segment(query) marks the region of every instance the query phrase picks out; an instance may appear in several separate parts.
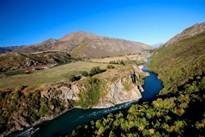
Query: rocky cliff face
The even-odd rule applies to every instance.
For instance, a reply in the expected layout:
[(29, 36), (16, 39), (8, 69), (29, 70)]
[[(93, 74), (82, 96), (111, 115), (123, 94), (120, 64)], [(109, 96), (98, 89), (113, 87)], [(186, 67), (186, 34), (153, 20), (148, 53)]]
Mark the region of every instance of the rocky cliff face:
[(123, 78), (125, 79), (121, 79), (117, 80), (111, 84), (108, 88), (108, 90), (105, 96), (101, 97), (98, 104), (93, 107), (96, 108), (102, 108), (114, 106), (114, 105), (126, 102), (136, 100), (134, 101), (138, 101), (141, 97), (141, 94), (142, 90), (141, 85), (135, 84), (133, 84), (129, 78)]
[[(88, 107), (95, 108), (102, 108), (114, 106), (114, 105), (126, 102), (133, 100), (139, 100), (141, 97), (141, 92), (143, 92), (143, 89), (141, 84), (140, 81), (139, 73), (142, 73), (138, 67), (135, 67), (136, 77), (136, 83), (133, 83), (129, 74), (124, 77), (120, 77), (117, 79), (113, 81), (106, 81), (103, 83), (107, 83), (104, 86), (103, 90), (98, 102), (95, 104)], [(85, 85), (80, 82), (73, 82), (72, 84), (70, 83), (61, 83), (52, 87), (48, 88), (44, 88), (44, 92), (41, 92), (41, 96), (44, 96), (48, 98), (52, 98), (56, 97), (62, 100), (66, 103), (66, 106), (69, 105), (70, 101), (78, 102), (81, 98), (80, 97), (82, 92), (87, 92), (86, 85)], [(58, 91), (59, 94), (57, 94), (53, 91)]]

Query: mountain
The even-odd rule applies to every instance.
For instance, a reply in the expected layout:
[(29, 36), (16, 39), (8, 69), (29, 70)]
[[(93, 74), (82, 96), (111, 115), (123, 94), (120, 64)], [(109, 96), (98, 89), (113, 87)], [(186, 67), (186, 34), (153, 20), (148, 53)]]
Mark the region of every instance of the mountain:
[(28, 46), (18, 47), (13, 50), (14, 52), (29, 53), (51, 50), (68, 52), (70, 54), (74, 57), (78, 57), (85, 58), (83, 57), (89, 58), (96, 57), (94, 58), (103, 57), (114, 56), (132, 54), (137, 53), (141, 53), (145, 52), (151, 48), (147, 45), (143, 43), (130, 41), (127, 40), (117, 39), (106, 37), (96, 35), (92, 33), (82, 32), (75, 32), (68, 35), (66, 35), (62, 38), (57, 40), (55, 39), (49, 39), (41, 43), (33, 45)]
[(149, 49), (149, 46), (145, 44), (137, 42), (129, 41), (120, 39), (116, 39), (105, 37), (95, 35), (91, 33), (80, 32), (76, 32), (66, 36), (59, 40), (61, 44), (62, 43), (71, 43), (67, 45), (73, 45), (74, 48), (71, 51), (71, 55), (81, 57), (102, 57), (113, 56), (130, 54), (142, 52), (145, 50)]

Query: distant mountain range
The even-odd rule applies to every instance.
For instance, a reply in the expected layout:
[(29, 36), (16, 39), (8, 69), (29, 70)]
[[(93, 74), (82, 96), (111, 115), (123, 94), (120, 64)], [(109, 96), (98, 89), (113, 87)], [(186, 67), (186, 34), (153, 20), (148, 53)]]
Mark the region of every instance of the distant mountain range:
[(103, 57), (122, 55), (131, 54), (147, 51), (146, 50), (150, 49), (150, 46), (146, 44), (139, 42), (130, 41), (126, 40), (112, 38), (100, 36), (96, 35), (92, 33), (82, 32), (75, 32), (68, 35), (66, 35), (62, 38), (57, 40), (55, 39), (49, 39), (38, 44), (27, 46), (12, 47), (0, 48), (0, 53), (10, 51), (24, 53), (30, 53), (46, 51), (61, 51), (66, 52), (70, 54), (75, 57), (91, 58), (96, 57), (94, 58)]

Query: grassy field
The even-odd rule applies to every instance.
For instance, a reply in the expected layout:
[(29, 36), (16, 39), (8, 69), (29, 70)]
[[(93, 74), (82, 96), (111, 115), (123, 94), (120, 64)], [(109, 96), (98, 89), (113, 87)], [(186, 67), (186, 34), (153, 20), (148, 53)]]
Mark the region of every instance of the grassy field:
[(112, 57), (100, 58), (94, 58), (89, 60), (92, 62), (107, 63), (115, 61), (135, 61), (142, 62), (146, 61), (147, 56), (150, 56), (147, 54), (148, 55), (134, 54), (133, 55), (119, 56)]
[[(68, 81), (71, 74), (74, 74), (79, 71), (88, 71), (92, 68), (98, 66), (103, 69), (107, 68), (107, 64), (101, 63), (83, 62), (74, 62), (76, 63), (71, 63), (63, 65), (58, 66), (50, 69), (38, 71), (30, 74), (22, 74), (6, 77), (4, 77), (0, 78), (0, 88), (12, 88), (24, 85), (33, 86), (37, 86), (37, 85), (53, 83), (63, 81)], [(108, 73), (110, 73), (109, 71)]]

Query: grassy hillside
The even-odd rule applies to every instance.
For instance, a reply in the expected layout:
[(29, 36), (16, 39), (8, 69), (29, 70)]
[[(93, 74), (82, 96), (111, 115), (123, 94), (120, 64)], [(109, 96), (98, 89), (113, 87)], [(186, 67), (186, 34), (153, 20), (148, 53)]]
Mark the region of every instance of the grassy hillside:
[(184, 84), (189, 81), (189, 80), (194, 78), (194, 76), (199, 76), (204, 75), (205, 71), (205, 32), (190, 38), (186, 39), (179, 42), (173, 45), (166, 45), (162, 47), (158, 50), (155, 53), (152, 57), (150, 68), (154, 71), (158, 73), (160, 78), (163, 80), (165, 88), (164, 89), (162, 93), (162, 94), (165, 93), (169, 92), (176, 91), (179, 86)]
[(11, 88), (23, 86), (38, 86), (42, 84), (46, 84), (69, 80), (69, 79), (71, 75), (79, 72), (80, 71), (88, 71), (92, 68), (98, 66), (104, 69), (107, 67), (107, 64), (98, 63), (80, 62), (73, 62), (75, 63), (71, 63), (63, 65), (62, 65), (49, 69), (47, 69), (31, 73), (32, 74), (21, 74), (12, 76), (2, 77), (0, 79), (0, 88)]
[(164, 88), (158, 97), (153, 101), (134, 105), (127, 110), (114, 114), (110, 114), (99, 120), (90, 122), (89, 124), (77, 129), (72, 134), (66, 136), (76, 136), (83, 137), (89, 136), (96, 137), (137, 137), (142, 136), (153, 137), (186, 136), (193, 136), (200, 137), (204, 136), (205, 126), (205, 111), (204, 107), (205, 101), (205, 32), (188, 38), (177, 41), (173, 44), (167, 44), (157, 50), (151, 58), (151, 62), (150, 69), (158, 73), (164, 84)]

